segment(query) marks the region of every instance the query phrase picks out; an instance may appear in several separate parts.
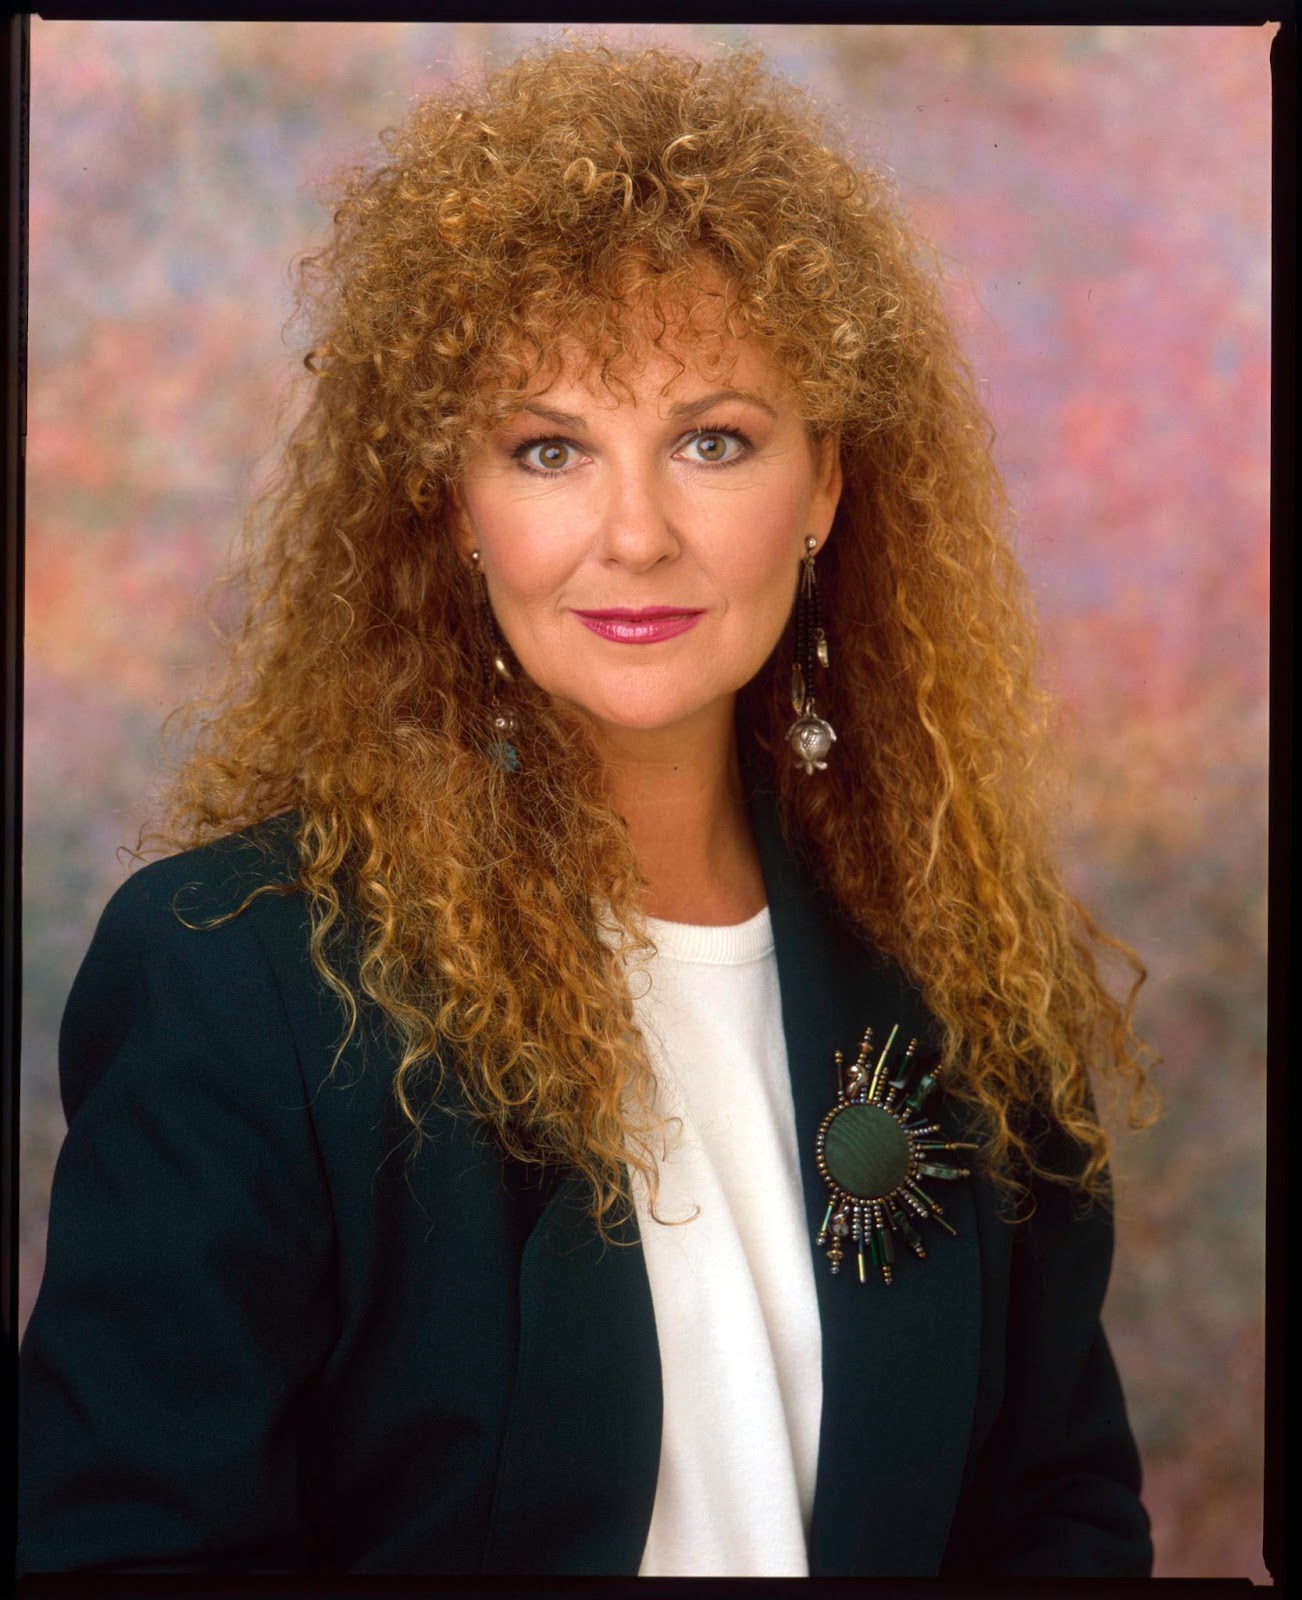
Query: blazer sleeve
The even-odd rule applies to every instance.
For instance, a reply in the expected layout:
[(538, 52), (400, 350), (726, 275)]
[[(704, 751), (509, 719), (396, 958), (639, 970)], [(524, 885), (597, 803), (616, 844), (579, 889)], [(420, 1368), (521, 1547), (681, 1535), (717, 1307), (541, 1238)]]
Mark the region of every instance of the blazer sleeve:
[(1006, 1318), (997, 1334), (1004, 1346), (1002, 1399), (983, 1443), (968, 1464), (967, 1484), (947, 1547), (943, 1572), (991, 1575), (1150, 1576), (1153, 1557), (1148, 1518), (1140, 1498), (1140, 1460), (1127, 1418), (1121, 1385), (1100, 1318), (1111, 1265), (1114, 1229), (1109, 1208), (1100, 1202), (1083, 1211), (1076, 1190), (1047, 1181), (1034, 1186), (1034, 1216), (1013, 1230)]
[(53, 1181), (45, 1274), (19, 1356), (19, 1570), (290, 1570), (304, 1564), (309, 1533), (301, 1517), (296, 1423), (328, 1350), (334, 1318), (329, 1202), (296, 1050), (254, 908), (218, 929), (191, 930), (171, 908), (178, 875), (168, 861), (137, 872), (110, 902), (72, 991), (60, 1041), (61, 1084), (69, 1125)]

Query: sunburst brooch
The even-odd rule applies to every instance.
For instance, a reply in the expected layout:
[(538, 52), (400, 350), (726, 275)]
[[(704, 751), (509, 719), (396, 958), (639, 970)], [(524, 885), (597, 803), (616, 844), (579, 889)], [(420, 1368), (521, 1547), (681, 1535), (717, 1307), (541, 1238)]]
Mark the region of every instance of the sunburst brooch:
[(837, 1102), (820, 1123), (816, 1139), (816, 1165), (832, 1194), (816, 1242), (821, 1249), (831, 1236), (827, 1256), (832, 1274), (838, 1274), (850, 1244), (857, 1247), (859, 1282), (865, 1282), (868, 1263), (880, 1269), (886, 1285), (892, 1283), (897, 1235), (918, 1258), (926, 1258), (926, 1249), (915, 1223), (933, 1220), (952, 1235), (957, 1231), (944, 1219), (942, 1206), (921, 1187), (920, 1179), (958, 1180), (970, 1176), (970, 1169), (943, 1159), (951, 1152), (975, 1150), (976, 1144), (947, 1141), (925, 1110), (941, 1071), (940, 1051), (918, 1053), (915, 1038), (888, 1072), (887, 1060), (899, 1030), (896, 1023), (874, 1066), (872, 1029), (865, 1030), (856, 1061), (847, 1069), (842, 1052), (836, 1051)]

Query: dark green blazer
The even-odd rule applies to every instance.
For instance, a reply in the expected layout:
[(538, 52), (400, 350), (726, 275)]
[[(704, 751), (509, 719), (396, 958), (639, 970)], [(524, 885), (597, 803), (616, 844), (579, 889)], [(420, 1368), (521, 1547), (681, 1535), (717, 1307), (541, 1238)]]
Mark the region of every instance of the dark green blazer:
[[(265, 894), (227, 924), (201, 932), (184, 926), (237, 904), (250, 884), (288, 871), (285, 828), (274, 825), (139, 870), (109, 903), (68, 1003), (61, 1042), (61, 1085), (70, 1129), (54, 1177), (46, 1274), (21, 1350), (19, 1570), (312, 1571), (371, 1573), (636, 1573), (651, 1515), (660, 1446), (661, 1384), (652, 1304), (640, 1246), (602, 1247), (586, 1221), (577, 1180), (508, 1163), (465, 1115), (437, 1115), (415, 1160), (391, 1095), (394, 1048), (371, 1013), (329, 1079), (342, 1013), (310, 967), (302, 898)], [(1001, 1220), (994, 1190), (976, 1178), (943, 1187), (954, 1239), (930, 1226), (928, 1260), (904, 1259), (892, 1287), (815, 1267), (822, 1331), (824, 1405), (809, 1557), (811, 1574), (1147, 1574), (1152, 1560), (1135, 1447), (1100, 1320), (1112, 1239), (1106, 1214), (1076, 1215), (1063, 1188), (1047, 1185), (1029, 1226)], [(933, 1024), (901, 978), (832, 919), (784, 850), (770, 809), (754, 809), (772, 915), (798, 1136), (806, 1158), (833, 1093), (832, 1051), (853, 1047), (867, 1023), (925, 1037)], [(811, 1247), (826, 1204), (821, 1179), (804, 1160)], [(952, 1105), (939, 1118), (963, 1133)]]

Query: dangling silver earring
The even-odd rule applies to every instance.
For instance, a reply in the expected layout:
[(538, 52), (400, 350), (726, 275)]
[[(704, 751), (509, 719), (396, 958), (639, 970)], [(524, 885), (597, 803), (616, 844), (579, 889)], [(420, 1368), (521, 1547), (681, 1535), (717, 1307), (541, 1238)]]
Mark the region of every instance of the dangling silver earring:
[(487, 625), (489, 666), (487, 677), (490, 723), (494, 738), (485, 753), (506, 770), (512, 772), (520, 770), (520, 757), (514, 741), (519, 729), (519, 721), (513, 710), (500, 704), (498, 691), (501, 684), (514, 682), (514, 676), (508, 661), (506, 644), (500, 633), (488, 597), (479, 550), (470, 551), (471, 564), (480, 581), (480, 597)]
[(795, 614), (796, 652), (791, 681), (791, 698), (796, 717), (786, 736), (795, 758), (807, 774), (826, 769), (826, 758), (837, 736), (831, 724), (817, 714), (813, 689), (815, 663), (825, 669), (829, 666), (828, 644), (822, 625), (814, 558), (819, 543), (809, 535), (805, 541), (805, 555), (801, 563)]

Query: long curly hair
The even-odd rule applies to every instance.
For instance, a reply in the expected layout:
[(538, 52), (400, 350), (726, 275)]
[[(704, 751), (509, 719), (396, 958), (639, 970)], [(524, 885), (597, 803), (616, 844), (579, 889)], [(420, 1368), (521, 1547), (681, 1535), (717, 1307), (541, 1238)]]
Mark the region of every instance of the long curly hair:
[[(836, 906), (916, 982), (944, 1031), (949, 1086), (984, 1114), (987, 1169), (1016, 1188), (1040, 1168), (1030, 1128), (1047, 1113), (1081, 1148), (1070, 1179), (1091, 1194), (1105, 1190), (1108, 1139), (1093, 1106), (1090, 1071), (1130, 1081), (1132, 1121), (1147, 1077), (1130, 1019), (1143, 968), (1126, 946), (1101, 934), (1054, 871), (1037, 757), (1050, 709), (1033, 682), (1034, 636), (986, 421), (941, 302), (935, 261), (906, 224), (887, 180), (846, 155), (816, 107), (746, 50), (710, 61), (571, 44), (527, 53), (493, 74), (427, 98), (383, 138), (385, 156), (342, 177), (329, 243), (298, 262), (300, 307), (310, 320), (309, 395), (274, 478), (248, 520), (248, 604), (220, 683), (190, 710), (194, 749), (175, 781), (161, 838), (189, 846), (281, 813), (296, 814), (299, 891), (310, 897), (313, 959), (355, 1029), (361, 995), (380, 1008), (402, 1044), (394, 1091), (417, 1136), (451, 1069), (463, 1102), (517, 1159), (578, 1167), (603, 1233), (630, 1203), (629, 1169), (654, 1188), (660, 1137), (653, 1076), (635, 1023), (622, 956), (646, 945), (638, 867), (590, 738), (527, 682), (512, 690), (523, 724), (518, 772), (491, 758), (482, 607), (452, 541), (452, 499), (467, 450), (553, 361), (560, 329), (611, 365), (647, 335), (647, 304), (679, 330), (711, 280), (726, 284), (726, 328), (760, 338), (791, 381), (811, 431), (839, 430), (845, 490), (819, 574), (837, 664), (819, 704), (839, 731), (834, 762), (812, 779), (784, 751), (790, 655), (782, 644), (738, 701), (738, 735), (768, 772), (788, 840)], [(1108, 950), (1130, 964), (1132, 983), (1122, 1000), (1102, 981), (1096, 956)], [(341, 957), (345, 934), (360, 951), (355, 968)]]

